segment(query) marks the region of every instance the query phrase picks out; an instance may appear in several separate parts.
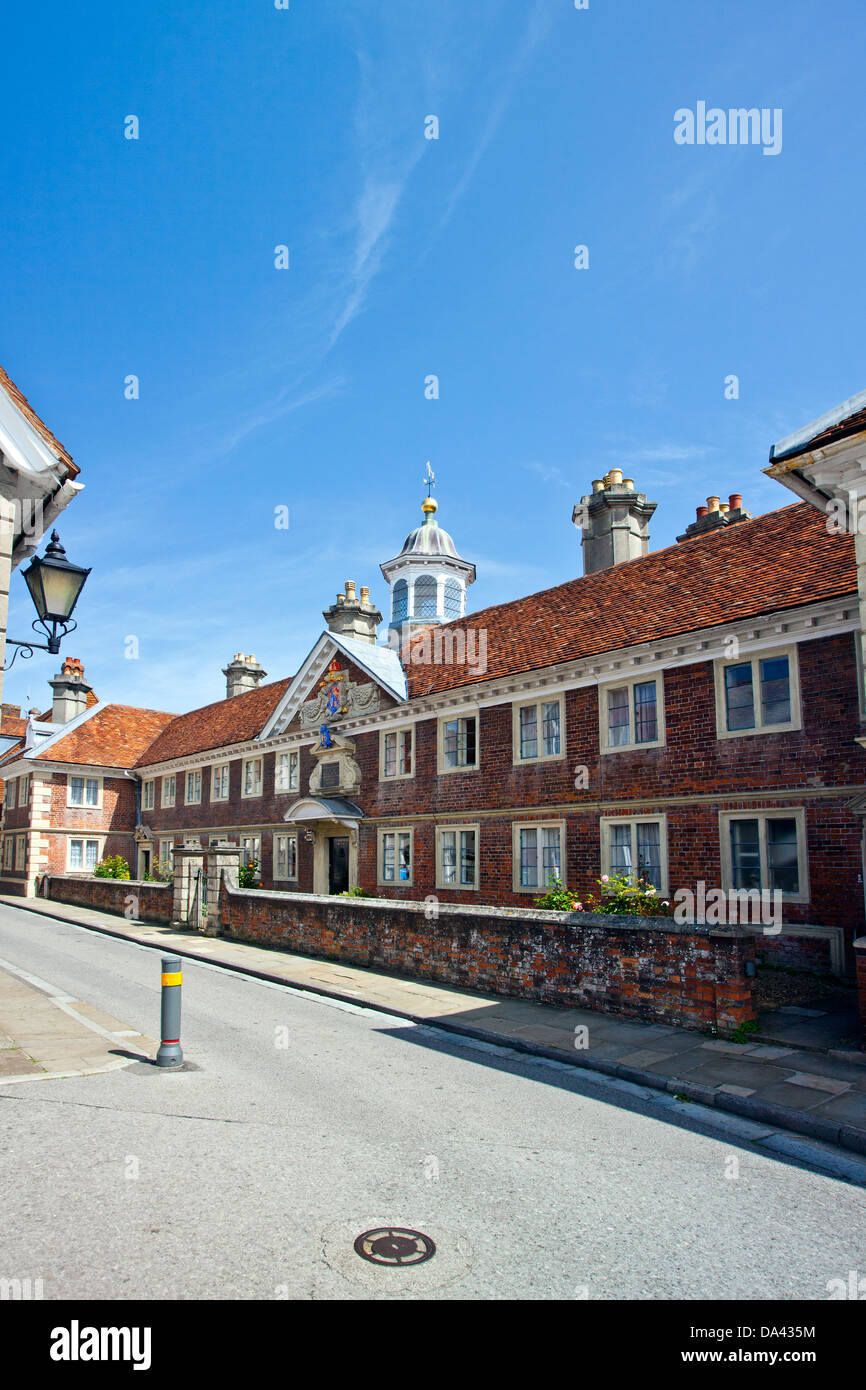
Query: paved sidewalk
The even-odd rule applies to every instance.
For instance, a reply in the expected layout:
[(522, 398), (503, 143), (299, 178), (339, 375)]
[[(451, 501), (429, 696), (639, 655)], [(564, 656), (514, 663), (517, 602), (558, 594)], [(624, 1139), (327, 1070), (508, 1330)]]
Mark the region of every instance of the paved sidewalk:
[(0, 972), (0, 1086), (24, 1080), (63, 1078), (114, 1070), (146, 1057), (155, 1057), (157, 1042), (125, 1027), (122, 1023), (85, 1002), (74, 1000), (54, 990), (52, 986), (4, 962)]
[(429, 981), (401, 978), (368, 969), (202, 935), (194, 931), (135, 921), (109, 913), (41, 899), (23, 899), (0, 895), (1, 903), (258, 976), (468, 1035), (584, 1067), (866, 1154), (866, 1053), (855, 1051), (820, 1052), (788, 1044), (767, 1043), (754, 1035), (744, 1044), (712, 1039), (702, 1034), (673, 1027), (627, 1020), (605, 1013), (452, 989)]

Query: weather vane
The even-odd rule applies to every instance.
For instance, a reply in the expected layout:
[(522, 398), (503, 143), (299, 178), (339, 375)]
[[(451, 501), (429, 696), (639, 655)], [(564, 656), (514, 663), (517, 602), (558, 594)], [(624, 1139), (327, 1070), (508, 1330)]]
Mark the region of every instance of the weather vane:
[(429, 459), (426, 463), (426, 474), (423, 483), (427, 488), (428, 492), (428, 498), (432, 495), (432, 489), (436, 486), (435, 475), (431, 467)]

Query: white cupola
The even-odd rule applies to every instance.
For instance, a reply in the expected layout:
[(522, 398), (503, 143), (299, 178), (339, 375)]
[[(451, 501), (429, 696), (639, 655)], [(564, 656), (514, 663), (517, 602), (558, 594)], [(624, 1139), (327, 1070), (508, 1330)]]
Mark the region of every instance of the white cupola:
[(455, 621), (466, 615), (466, 589), (476, 578), (475, 565), (460, 558), (450, 535), (439, 526), (436, 520), (437, 502), (430, 496), (422, 502), (423, 523), (407, 536), (399, 556), (381, 565), (381, 571), (391, 590), (390, 630), (399, 632), (402, 641), (418, 628)]

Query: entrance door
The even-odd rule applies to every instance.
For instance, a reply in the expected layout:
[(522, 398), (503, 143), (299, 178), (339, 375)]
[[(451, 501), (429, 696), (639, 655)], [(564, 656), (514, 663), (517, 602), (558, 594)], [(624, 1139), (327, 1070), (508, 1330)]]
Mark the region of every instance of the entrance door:
[(329, 837), (329, 894), (338, 894), (346, 890), (349, 885), (349, 837)]
[(151, 850), (148, 848), (139, 848), (139, 877), (143, 879), (151, 874)]

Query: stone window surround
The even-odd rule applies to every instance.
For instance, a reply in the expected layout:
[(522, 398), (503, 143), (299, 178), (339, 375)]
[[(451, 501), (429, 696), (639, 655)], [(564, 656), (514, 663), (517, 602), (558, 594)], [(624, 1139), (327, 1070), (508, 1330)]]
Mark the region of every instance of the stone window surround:
[[(260, 754), (246, 757), (242, 760), (241, 781), (241, 799), (259, 799), (263, 794), (263, 758)], [(253, 790), (247, 791), (247, 769), (258, 763), (258, 776), (253, 778)]]
[[(714, 663), (714, 677), (717, 739), (725, 740), (802, 730), (802, 706), (799, 675), (798, 644), (794, 642), (783, 646), (751, 652), (745, 652), (735, 658), (717, 659)], [(761, 705), (760, 660), (787, 656), (789, 661), (789, 689), (791, 712), (791, 719), (783, 723), (762, 725)], [(746, 664), (751, 662), (752, 674), (752, 685), (756, 726), (751, 729), (727, 730), (727, 716), (724, 675), (725, 668)]]
[[(90, 776), (84, 770), (79, 774), (68, 774), (66, 788), (67, 792), (66, 803), (67, 808), (72, 808), (79, 811), (84, 810), (94, 811), (103, 808), (103, 778)], [(71, 798), (73, 777), (78, 777), (84, 782), (83, 793), (83, 801), (74, 803)], [(88, 803), (86, 799), (87, 790), (85, 785), (89, 781), (97, 781), (97, 800), (95, 804)]]
[[(176, 802), (177, 778), (175, 773), (167, 773), (161, 778), (160, 801), (160, 809), (174, 807)], [(167, 784), (171, 782), (171, 792), (170, 799), (167, 793)]]
[[(524, 766), (563, 760), (566, 756), (565, 711), (565, 694), (561, 693), (541, 694), (537, 697), (512, 702), (512, 730), (513, 766)], [(521, 748), (520, 711), (525, 708), (535, 707), (537, 712), (537, 734), (539, 751), (543, 746), (542, 709), (544, 705), (558, 703), (559, 712), (560, 752), (552, 754), (545, 754), (541, 751), (534, 757), (521, 757)]]
[[(277, 796), (298, 793), (300, 781), (300, 748), (275, 750), (274, 775), (274, 792)], [(284, 786), (280, 777), (280, 762), (281, 758), (286, 758), (287, 781)]]
[(719, 826), (721, 877), (721, 888), (726, 891), (733, 890), (733, 871), (730, 832), (730, 822), (736, 820), (757, 820), (759, 824), (760, 863), (762, 884), (769, 890), (766, 830), (766, 821), (770, 819), (793, 819), (796, 824), (799, 891), (794, 895), (782, 891), (782, 903), (807, 904), (811, 901), (808, 868), (808, 843), (805, 806), (792, 806), (784, 808), (739, 809), (719, 812)]
[[(620, 680), (610, 680), (598, 685), (599, 737), (599, 752), (604, 755), (639, 750), (664, 747), (666, 742), (664, 699), (664, 671), (630, 675)], [(657, 736), (655, 740), (635, 742), (634, 686), (651, 683), (655, 684), (656, 694)], [(608, 695), (612, 690), (627, 689), (628, 693), (629, 725), (629, 741), (623, 744), (609, 745), (609, 722)]]
[[(435, 888), (447, 891), (479, 892), (481, 867), (480, 862), (480, 823), (449, 823), (435, 826)], [(442, 859), (442, 834), (449, 833), (473, 832), (475, 836), (475, 877), (472, 885), (459, 882), (460, 866), (460, 847), (458, 838), (457, 845), (457, 877), (454, 883), (445, 883)]]
[(512, 821), (512, 889), (514, 893), (543, 895), (548, 889), (548, 884), (541, 881), (543, 877), (543, 864), (538, 861), (539, 885), (522, 885), (520, 881), (520, 832), (528, 830), (559, 829), (560, 865), (563, 881), (567, 881), (566, 867), (567, 863), (567, 835), (565, 818), (546, 817)]
[(155, 796), (156, 778), (142, 780), (142, 810), (155, 810)]
[[(200, 804), (202, 800), (204, 776), (204, 770), (200, 768), (192, 768), (184, 774), (184, 805), (195, 805)], [(193, 779), (193, 790), (195, 786), (195, 781), (196, 773), (198, 776), (198, 795), (190, 795), (190, 779)]]
[[(415, 778), (415, 728), (414, 724), (389, 726), (379, 729), (379, 781), (384, 782), (390, 782)], [(405, 744), (405, 736), (409, 735), (410, 745), (409, 759), (410, 765), (410, 772), (398, 772), (386, 777), (385, 768), (385, 736), (393, 734), (398, 735), (398, 747), (397, 764), (398, 770), (401, 762), (400, 751), (400, 738)]]
[[(105, 836), (92, 834), (85, 832), (68, 834), (66, 841), (66, 871), (74, 873), (85, 873), (92, 874), (92, 869), (87, 868), (87, 843), (96, 843), (97, 850), (95, 863), (99, 864), (104, 856), (104, 850)], [(74, 841), (82, 841), (82, 864), (76, 868), (72, 866), (72, 845)]]
[[(298, 832), (278, 832), (273, 835), (272, 856), (272, 879), (276, 882), (298, 882), (299, 852), (299, 837)], [(293, 875), (287, 872), (285, 876), (278, 875), (278, 859), (277, 844), (278, 840), (294, 841), (294, 855), (295, 871)], [(286, 858), (288, 868), (289, 853), (287, 849)]]
[[(227, 802), (230, 798), (231, 763), (228, 761), (211, 765), (211, 794), (210, 798), (212, 802)], [(224, 768), (227, 774), (225, 779), (226, 785), (225, 796), (216, 791), (217, 774), (222, 772)]]
[[(437, 774), (445, 775), (477, 772), (480, 768), (481, 741), (480, 712), (476, 705), (457, 709), (437, 718)], [(445, 760), (445, 729), (447, 724), (456, 722), (461, 719), (475, 719), (475, 763), (447, 767)]]
[(611, 826), (626, 824), (632, 826), (632, 849), (633, 863), (637, 858), (637, 839), (634, 827), (639, 823), (654, 823), (660, 826), (660, 871), (661, 885), (657, 892), (657, 896), (662, 899), (670, 899), (668, 856), (668, 830), (666, 813), (633, 815), (624, 813), (617, 815), (600, 816), (600, 875), (610, 874), (611, 840)]
[[(414, 827), (410, 825), (393, 825), (388, 827), (377, 827), (377, 885), (384, 888), (412, 887), (414, 883), (414, 867), (415, 863), (414, 844)], [(393, 880), (383, 878), (384, 860), (384, 839), (386, 835), (395, 835), (394, 858), (395, 876)], [(399, 835), (409, 835), (409, 876), (405, 879), (399, 877)]]

